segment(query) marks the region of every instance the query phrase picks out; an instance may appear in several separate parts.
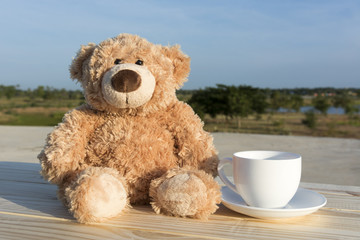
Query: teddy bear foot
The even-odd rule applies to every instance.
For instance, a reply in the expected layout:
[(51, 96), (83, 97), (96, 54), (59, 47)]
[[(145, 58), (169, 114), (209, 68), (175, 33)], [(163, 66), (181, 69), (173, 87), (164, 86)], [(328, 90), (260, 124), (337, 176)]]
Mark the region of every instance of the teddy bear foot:
[(84, 223), (103, 222), (110, 218), (115, 217), (118, 215), (127, 207), (128, 203), (126, 188), (126, 184), (123, 178), (119, 175), (117, 171), (113, 169), (107, 168), (90, 167), (81, 172), (77, 179), (70, 186), (65, 189), (65, 197), (68, 204), (69, 210), (79, 222)]
[(201, 219), (207, 219), (210, 214), (214, 213), (217, 209), (221, 199), (220, 187), (211, 176), (200, 170), (182, 169), (179, 168), (170, 170), (161, 177), (152, 181), (150, 188), (150, 196), (152, 199), (151, 205), (156, 213), (164, 213), (162, 214), (182, 217), (189, 217)]

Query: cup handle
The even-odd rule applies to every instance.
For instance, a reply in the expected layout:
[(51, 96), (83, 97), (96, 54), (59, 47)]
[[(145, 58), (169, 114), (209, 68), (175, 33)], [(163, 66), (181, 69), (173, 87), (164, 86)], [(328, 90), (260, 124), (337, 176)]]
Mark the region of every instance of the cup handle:
[(223, 169), (223, 167), (227, 164), (232, 164), (233, 160), (232, 158), (223, 158), (225, 159), (221, 159), (218, 166), (218, 173), (220, 178), (225, 184), (227, 186), (235, 192), (237, 192), (235, 185), (227, 178)]

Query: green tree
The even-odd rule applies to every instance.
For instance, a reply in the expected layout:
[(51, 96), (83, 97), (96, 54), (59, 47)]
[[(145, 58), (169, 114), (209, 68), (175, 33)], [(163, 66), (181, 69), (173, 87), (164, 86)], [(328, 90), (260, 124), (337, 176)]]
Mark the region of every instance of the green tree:
[(323, 96), (318, 96), (314, 98), (313, 97), (312, 103), (315, 109), (319, 111), (324, 115), (327, 115), (327, 111), (330, 106), (331, 106), (329, 102), (328, 98), (327, 98)]
[(274, 113), (275, 112), (278, 111), (281, 107), (289, 109), (290, 107), (289, 105), (290, 101), (288, 95), (284, 94), (277, 90), (276, 90), (272, 92), (270, 96), (270, 107)]
[(188, 103), (192, 106), (195, 112), (200, 116), (205, 116), (203, 115), (208, 114), (213, 118), (214, 118), (219, 114), (224, 114), (224, 110), (223, 107), (226, 103), (225, 95), (221, 93), (220, 89), (210, 87), (207, 88), (198, 90), (193, 94)]
[(6, 86), (4, 90), (4, 95), (5, 95), (7, 99), (9, 99), (13, 98), (16, 94), (16, 87), (14, 86)]
[(38, 86), (34, 91), (34, 96), (36, 97), (43, 98), (44, 100), (45, 96), (45, 87), (43, 86)]
[(43, 99), (46, 100), (58, 98), (58, 96), (56, 94), (57, 91), (47, 86), (46, 86), (43, 91), (42, 96)]
[(353, 97), (350, 96), (344, 92), (342, 92), (342, 93), (335, 96), (332, 100), (333, 106), (335, 107), (339, 107), (343, 108), (345, 113), (348, 115), (353, 115), (358, 110), (355, 105), (355, 101)]
[(302, 120), (302, 122), (303, 124), (311, 129), (315, 129), (317, 125), (317, 118), (314, 112), (315, 111), (309, 111), (305, 112), (305, 119)]
[(302, 97), (303, 96), (301, 96), (297, 94), (292, 94), (290, 98), (290, 108), (297, 112), (299, 112), (301, 107), (304, 105), (304, 101)]
[(203, 90), (199, 90), (194, 93), (188, 103), (192, 106), (199, 116), (201, 115), (208, 114), (214, 118), (218, 115), (225, 115), (226, 117), (240, 119), (254, 113), (258, 113), (260, 114), (264, 112), (267, 106), (266, 101), (266, 97), (263, 91), (259, 89), (248, 86), (228, 86), (220, 84), (216, 88), (212, 87), (207, 88)]
[(268, 107), (268, 105), (265, 91), (262, 90), (258, 88), (254, 88), (247, 86), (245, 86), (244, 89), (248, 94), (247, 96), (250, 100), (251, 98), (251, 104), (252, 114), (255, 113), (260, 114), (265, 113), (265, 112)]
[(4, 97), (5, 87), (4, 85), (0, 85), (0, 99), (3, 95)]
[(225, 100), (224, 103), (226, 103), (222, 106), (223, 110), (223, 114), (231, 118), (238, 117), (245, 117), (252, 113), (253, 112), (252, 105), (252, 98), (250, 97), (251, 93), (250, 92), (252, 88), (250, 87), (243, 86), (235, 87), (236, 86), (217, 85), (221, 93)]

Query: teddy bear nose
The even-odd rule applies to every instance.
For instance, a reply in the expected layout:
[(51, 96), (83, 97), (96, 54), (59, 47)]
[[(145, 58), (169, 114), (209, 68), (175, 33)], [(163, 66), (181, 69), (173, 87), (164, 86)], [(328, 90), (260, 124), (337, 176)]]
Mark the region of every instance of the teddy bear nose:
[(112, 85), (115, 91), (127, 93), (132, 92), (136, 90), (140, 87), (141, 82), (141, 78), (139, 74), (134, 71), (126, 69), (120, 71), (113, 76), (111, 80)]

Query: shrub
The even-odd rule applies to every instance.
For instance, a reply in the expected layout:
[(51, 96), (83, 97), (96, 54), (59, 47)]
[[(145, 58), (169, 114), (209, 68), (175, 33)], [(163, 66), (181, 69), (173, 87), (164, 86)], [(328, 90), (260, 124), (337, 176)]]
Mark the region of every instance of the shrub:
[(305, 119), (302, 120), (302, 122), (303, 124), (311, 129), (315, 129), (317, 124), (317, 119), (315, 114), (314, 111), (309, 111), (305, 112)]

